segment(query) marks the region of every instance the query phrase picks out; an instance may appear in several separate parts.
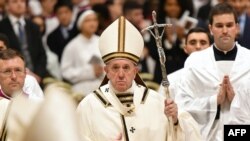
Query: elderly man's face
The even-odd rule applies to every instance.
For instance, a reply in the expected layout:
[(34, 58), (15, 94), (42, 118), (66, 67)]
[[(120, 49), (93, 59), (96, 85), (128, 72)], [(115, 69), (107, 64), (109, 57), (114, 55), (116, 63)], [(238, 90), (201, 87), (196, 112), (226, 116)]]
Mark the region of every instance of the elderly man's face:
[(134, 79), (138, 71), (138, 69), (132, 61), (125, 59), (115, 59), (111, 61), (110, 61), (104, 69), (106, 73), (108, 78), (110, 81), (112, 85), (117, 91), (122, 92), (126, 91), (128, 89), (132, 86), (132, 82)]
[(21, 91), (24, 84), (25, 76), (26, 74), (25, 69), (25, 65), (23, 60), (19, 57), (14, 57), (16, 58), (5, 60), (1, 60), (0, 58), (0, 85), (3, 92), (9, 96), (12, 96), (13, 93), (19, 91)]

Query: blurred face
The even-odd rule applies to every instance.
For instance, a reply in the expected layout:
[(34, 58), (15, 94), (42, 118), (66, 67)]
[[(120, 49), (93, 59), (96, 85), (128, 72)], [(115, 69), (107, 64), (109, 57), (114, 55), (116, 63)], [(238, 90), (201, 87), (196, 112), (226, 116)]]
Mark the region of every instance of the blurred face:
[(187, 54), (191, 54), (193, 52), (205, 49), (209, 47), (210, 46), (209, 41), (209, 39), (206, 33), (200, 32), (194, 32), (190, 34), (189, 35), (186, 42), (186, 47), (185, 45), (184, 50)]
[(25, 75), (26, 75), (24, 62), (21, 58), (17, 57), (15, 57), (15, 58), (7, 60), (0, 60), (0, 83), (2, 91), (9, 96), (10, 96), (15, 92), (21, 91), (24, 84)]
[(81, 3), (83, 0), (71, 0), (71, 1), (73, 5), (77, 5)]
[(131, 23), (137, 27), (140, 27), (140, 25), (143, 21), (143, 13), (142, 9), (133, 9), (135, 10), (131, 10), (131, 11), (127, 13), (126, 17)]
[(64, 6), (65, 7), (61, 7), (57, 10), (56, 14), (58, 18), (59, 22), (62, 26), (67, 27), (71, 22), (72, 16), (72, 12), (68, 7)]
[(165, 11), (167, 12), (169, 17), (172, 18), (178, 18), (180, 15), (181, 9), (179, 5), (177, 0), (165, 0), (166, 2), (165, 1), (164, 11)]
[(5, 50), (7, 48), (4, 42), (2, 41), (0, 41), (0, 51)]
[(41, 4), (43, 9), (44, 10), (48, 13), (53, 13), (54, 7), (57, 2), (57, 0), (41, 0)]
[(132, 81), (133, 81), (135, 77), (137, 72), (138, 72), (138, 69), (132, 61), (125, 59), (115, 59), (111, 61), (110, 61), (104, 69), (107, 75), (107, 76), (115, 90), (120, 91), (118, 92), (123, 92), (130, 88), (132, 85)]
[(235, 23), (234, 15), (232, 14), (223, 14), (221, 15), (217, 15), (213, 16), (213, 21), (212, 25), (209, 25), (209, 28), (211, 33), (214, 37), (214, 41), (217, 47), (222, 50), (225, 51), (226, 51), (230, 50), (233, 46), (234, 45), (236, 36), (239, 30), (239, 28), (238, 24)]
[(91, 14), (87, 16), (86, 16), (84, 20), (81, 25), (81, 32), (85, 34), (91, 35), (95, 33), (97, 31), (98, 25), (98, 20), (96, 14)]
[(122, 15), (122, 12), (123, 0), (114, 0), (114, 4), (109, 6), (108, 8), (110, 12), (112, 19), (113, 20), (114, 20), (118, 18)]
[(234, 7), (238, 14), (239, 15), (240, 15), (246, 10), (247, 6), (247, 1), (249, 0), (228, 0), (228, 3), (233, 7)]
[(24, 13), (25, 15), (26, 9), (26, 0), (7, 0), (7, 11), (13, 15), (17, 17), (19, 17), (23, 15)]
[(105, 3), (105, 0), (89, 0), (89, 3), (90, 5), (101, 4)]
[(45, 28), (45, 24), (43, 18), (39, 17), (34, 17), (32, 20), (35, 24), (39, 26), (39, 30), (42, 34), (44, 32)]
[(0, 8), (5, 5), (5, 0), (0, 0)]

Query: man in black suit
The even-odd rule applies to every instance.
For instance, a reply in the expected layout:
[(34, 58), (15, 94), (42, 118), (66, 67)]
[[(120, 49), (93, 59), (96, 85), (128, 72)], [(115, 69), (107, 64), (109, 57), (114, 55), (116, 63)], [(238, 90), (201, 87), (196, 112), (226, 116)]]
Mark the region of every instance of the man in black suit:
[(234, 1), (236, 0), (227, 0), (227, 1), (236, 11), (238, 15), (239, 24), (240, 30), (239, 35), (237, 39), (237, 40), (239, 43), (241, 45), (249, 49), (250, 49), (250, 20), (250, 16), (246, 14), (248, 13), (246, 12), (247, 8), (247, 4), (248, 0)]
[(43, 47), (40, 34), (39, 29), (36, 25), (29, 20), (25, 18), (26, 6), (27, 3), (26, 0), (7, 0), (6, 3), (7, 13), (8, 13), (7, 17), (3, 19), (0, 23), (0, 33), (5, 33), (3, 34), (7, 35), (10, 40), (10, 47), (19, 51), (22, 53), (25, 59), (27, 66), (28, 69), (29, 67), (29, 73), (35, 77), (38, 81), (39, 82), (41, 82), (43, 78), (47, 75), (46, 64), (47, 57), (46, 56), (45, 51)]
[(48, 35), (47, 43), (49, 47), (51, 50), (52, 51), (58, 55), (59, 61), (61, 61), (61, 58), (63, 50), (67, 43), (78, 34), (78, 29), (77, 31), (76, 24), (72, 21), (73, 19), (73, 14), (72, 7), (71, 3), (68, 2), (64, 0), (60, 0), (55, 6), (55, 10), (56, 16), (57, 16), (59, 21), (59, 25), (53, 32)]

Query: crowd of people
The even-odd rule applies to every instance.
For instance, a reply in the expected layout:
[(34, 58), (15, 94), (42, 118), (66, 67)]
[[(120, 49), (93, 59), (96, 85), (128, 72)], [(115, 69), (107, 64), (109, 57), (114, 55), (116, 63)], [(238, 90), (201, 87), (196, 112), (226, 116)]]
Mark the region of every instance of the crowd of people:
[[(224, 133), (224, 124), (250, 124), (249, 80), (250, 58), (250, 0), (117, 0), (0, 0), (0, 141), (62, 140), (85, 141), (126, 141), (151, 140), (164, 141), (222, 141)], [(165, 56), (165, 66), (170, 86), (162, 84), (162, 68), (156, 43), (154, 29), (140, 32), (153, 24), (152, 10), (156, 11), (156, 21), (160, 24), (172, 24), (164, 28), (158, 28), (162, 41), (162, 46)], [(149, 81), (142, 73), (151, 76)], [(170, 99), (166, 94), (170, 93)]]

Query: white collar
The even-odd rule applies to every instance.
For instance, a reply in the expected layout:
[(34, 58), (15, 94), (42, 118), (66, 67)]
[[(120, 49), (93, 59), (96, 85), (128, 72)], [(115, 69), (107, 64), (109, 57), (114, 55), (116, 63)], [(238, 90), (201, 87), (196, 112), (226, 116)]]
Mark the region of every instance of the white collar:
[(231, 49), (227, 51), (222, 50), (217, 47), (215, 43), (214, 44), (215, 48), (220, 51), (225, 53), (225, 54), (230, 51), (233, 50), (236, 45), (237, 45), (236, 42), (235, 42)]

